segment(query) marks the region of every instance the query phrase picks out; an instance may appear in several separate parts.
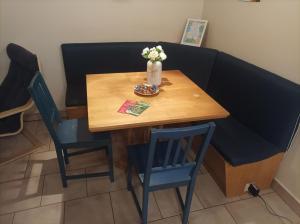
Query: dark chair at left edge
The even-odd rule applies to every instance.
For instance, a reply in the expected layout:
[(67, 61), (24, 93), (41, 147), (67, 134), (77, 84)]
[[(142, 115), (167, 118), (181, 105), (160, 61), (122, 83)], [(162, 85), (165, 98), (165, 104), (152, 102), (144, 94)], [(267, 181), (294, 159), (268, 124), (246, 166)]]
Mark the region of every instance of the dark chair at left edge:
[(28, 110), (33, 106), (33, 102), (27, 89), (28, 86), (35, 74), (39, 69), (38, 63), (37, 56), (22, 47), (12, 43), (7, 45), (7, 54), (11, 62), (10, 63), (8, 72), (0, 87), (0, 137), (10, 136), (19, 134), (23, 129), (23, 118), (24, 112)]

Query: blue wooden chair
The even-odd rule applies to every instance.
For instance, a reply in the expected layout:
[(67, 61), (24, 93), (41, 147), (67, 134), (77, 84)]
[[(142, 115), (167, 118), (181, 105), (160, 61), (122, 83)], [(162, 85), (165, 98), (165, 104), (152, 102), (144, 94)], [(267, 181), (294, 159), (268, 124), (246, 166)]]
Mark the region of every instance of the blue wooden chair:
[[(88, 128), (87, 119), (82, 119), (62, 120), (55, 104), (40, 72), (37, 72), (30, 84), (28, 88), (31, 95), (55, 144), (56, 151), (63, 187), (67, 187), (67, 180), (90, 177), (105, 176), (109, 176), (111, 181), (114, 181), (113, 167), (112, 148), (110, 133), (89, 133)], [(109, 171), (105, 172), (87, 174), (73, 175), (66, 175), (65, 165), (69, 163), (69, 157), (91, 152), (96, 150), (106, 150), (106, 154), (108, 155), (109, 165)], [(83, 148), (82, 150), (73, 152), (68, 151), (69, 148)]]
[[(183, 211), (183, 216), (182, 223), (186, 224), (187, 223), (197, 174), (202, 163), (213, 133), (215, 125), (212, 121), (210, 123), (188, 127), (167, 129), (151, 129), (151, 140), (150, 144), (147, 144), (128, 146), (128, 190), (132, 192), (133, 197), (139, 213), (144, 224), (147, 224), (148, 201), (150, 192), (162, 189), (171, 188), (175, 188)], [(132, 185), (132, 170), (133, 166), (137, 170), (138, 176), (143, 188), (143, 194), (142, 209), (138, 201)], [(195, 136), (202, 136), (202, 143), (194, 159), (191, 158), (191, 151), (193, 140)], [(186, 198), (184, 203), (178, 188), (181, 186), (187, 186)]]

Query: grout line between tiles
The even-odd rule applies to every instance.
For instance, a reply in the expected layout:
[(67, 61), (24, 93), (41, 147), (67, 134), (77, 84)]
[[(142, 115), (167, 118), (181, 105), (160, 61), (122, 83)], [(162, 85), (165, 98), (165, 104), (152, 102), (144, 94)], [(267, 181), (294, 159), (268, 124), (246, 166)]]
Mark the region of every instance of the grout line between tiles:
[(29, 170), (31, 165), (30, 166), (31, 162), (30, 164), (31, 153), (30, 155), (29, 153), (28, 158), (25, 171), (22, 179), (24, 179), (28, 170)]
[(109, 191), (108, 195), (109, 194), (110, 201), (112, 213), (113, 219), (114, 224), (115, 224), (115, 218), (113, 206), (112, 201), (111, 194)]
[(42, 186), (41, 193), (40, 206), (41, 208), (42, 204), (42, 201), (44, 193), (44, 188), (46, 180), (45, 176), (43, 176), (43, 182), (41, 188)]
[(225, 203), (224, 207), (226, 210), (230, 215), (236, 224), (238, 224), (237, 220), (235, 218), (227, 207)]
[(13, 212), (13, 217), (11, 223), (12, 224), (14, 223), (15, 216), (15, 212)]
[(152, 193), (154, 200), (155, 203), (158, 208), (160, 215), (162, 218), (163, 220), (163, 216), (160, 208), (157, 201), (155, 194), (155, 192), (152, 192)]
[(63, 202), (63, 224), (65, 224), (66, 220), (66, 204), (67, 203)]
[(24, 212), (30, 210), (32, 210), (45, 207), (54, 205), (58, 204), (62, 204), (62, 202), (56, 202), (58, 203), (49, 204), (40, 206), (36, 206), (31, 208), (23, 209), (15, 211), (10, 211), (12, 212), (0, 214), (0, 216), (11, 214), (13, 213), (13, 220), (15, 216), (18, 212), (19, 213)]

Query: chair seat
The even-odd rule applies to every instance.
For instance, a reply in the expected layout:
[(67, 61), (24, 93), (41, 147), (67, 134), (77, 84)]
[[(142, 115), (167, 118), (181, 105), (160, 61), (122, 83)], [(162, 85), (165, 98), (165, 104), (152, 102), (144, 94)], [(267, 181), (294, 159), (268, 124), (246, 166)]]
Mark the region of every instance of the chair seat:
[[(179, 166), (172, 169), (154, 172), (151, 174), (149, 186), (153, 188), (153, 187), (158, 186), (170, 187), (170, 186), (174, 187), (174, 185), (180, 186), (181, 185), (186, 185), (191, 179), (191, 173), (195, 165), (195, 163), (191, 163), (189, 164), (184, 166), (178, 165)], [(144, 181), (144, 173), (140, 173), (138, 176), (142, 184)]]
[(74, 119), (70, 120), (64, 120), (57, 126), (56, 131), (60, 141), (63, 146), (67, 148), (72, 147), (76, 148), (85, 147), (95, 147), (108, 144), (110, 143), (110, 133), (105, 132), (97, 133), (92, 133), (88, 131), (88, 124), (87, 119)]
[[(172, 184), (177, 183), (186, 183), (191, 180), (190, 174), (195, 165), (194, 163), (186, 163), (183, 167), (181, 164), (177, 164), (173, 167), (174, 166), (168, 166), (168, 170), (165, 169), (160, 172), (161, 167), (163, 164), (166, 152), (167, 146), (167, 142), (161, 142), (157, 144), (157, 149), (155, 152), (153, 163), (153, 167), (150, 181), (150, 187)], [(128, 156), (129, 160), (134, 166), (139, 174), (140, 181), (143, 183), (144, 179), (144, 174), (146, 167), (147, 160), (149, 148), (149, 144), (140, 144), (138, 145), (128, 146)], [(171, 149), (170, 160), (168, 161), (172, 161), (174, 157), (176, 149), (176, 145)], [(179, 158), (183, 158), (183, 151), (180, 151)]]
[(216, 127), (215, 132), (212, 139), (212, 144), (216, 149), (231, 165), (236, 166), (249, 163), (260, 161), (268, 158), (282, 151), (281, 149), (270, 143), (258, 135), (236, 120), (232, 117), (216, 121)]

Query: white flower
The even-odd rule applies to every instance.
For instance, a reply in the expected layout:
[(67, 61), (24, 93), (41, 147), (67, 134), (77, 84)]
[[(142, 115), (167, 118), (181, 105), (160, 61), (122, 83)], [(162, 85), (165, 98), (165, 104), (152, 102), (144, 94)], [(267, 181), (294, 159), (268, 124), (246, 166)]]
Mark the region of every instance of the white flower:
[(149, 54), (147, 53), (151, 50), (147, 47), (144, 49), (143, 50), (142, 55)]
[(165, 54), (163, 49), (161, 45), (157, 45), (159, 46), (153, 47), (149, 49), (149, 47), (144, 48), (141, 55), (146, 59), (152, 62), (159, 61), (163, 61), (167, 59), (167, 55)]
[(161, 52), (163, 52), (162, 46), (161, 45), (157, 45), (159, 46), (156, 46), (156, 49)]
[(151, 61), (155, 61), (159, 55), (159, 53), (155, 50), (151, 51), (150, 49), (150, 52), (148, 56), (148, 57)]
[(159, 55), (162, 61), (166, 60), (167, 56), (164, 52), (161, 52)]

